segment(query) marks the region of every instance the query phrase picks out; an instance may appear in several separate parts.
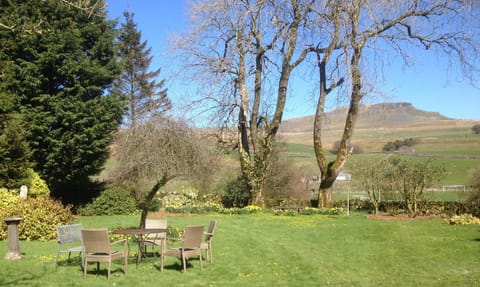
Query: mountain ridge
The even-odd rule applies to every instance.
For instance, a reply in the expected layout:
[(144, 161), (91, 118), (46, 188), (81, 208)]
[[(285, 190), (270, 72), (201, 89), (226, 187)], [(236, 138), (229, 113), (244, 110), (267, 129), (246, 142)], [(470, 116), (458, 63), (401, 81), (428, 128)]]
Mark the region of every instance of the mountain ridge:
[[(357, 129), (370, 128), (397, 128), (412, 125), (418, 125), (424, 122), (435, 122), (439, 124), (450, 121), (459, 121), (459, 120), (447, 117), (437, 112), (433, 112), (421, 110), (415, 107), (411, 103), (405, 102), (391, 102), (389, 103), (363, 104), (359, 105), (359, 115), (355, 126)], [(289, 119), (282, 122), (279, 133), (308, 132), (313, 130), (313, 125), (314, 115), (307, 116)], [(348, 105), (325, 113), (323, 128), (325, 130), (343, 130), (345, 120), (348, 110)]]

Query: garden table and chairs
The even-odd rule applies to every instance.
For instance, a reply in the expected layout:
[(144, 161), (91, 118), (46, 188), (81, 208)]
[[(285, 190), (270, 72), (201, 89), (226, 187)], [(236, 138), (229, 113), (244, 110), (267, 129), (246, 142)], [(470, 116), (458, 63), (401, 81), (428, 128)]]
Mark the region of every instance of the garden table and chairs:
[[(128, 245), (128, 237), (132, 237), (136, 239), (138, 246), (138, 251), (136, 264), (138, 265), (142, 257), (146, 257), (145, 250), (145, 241), (148, 235), (155, 234), (167, 234), (167, 228), (129, 228), (127, 229), (123, 229), (115, 230), (111, 233), (118, 235), (124, 235), (126, 239)], [(160, 236), (158, 239), (165, 240), (166, 236)]]

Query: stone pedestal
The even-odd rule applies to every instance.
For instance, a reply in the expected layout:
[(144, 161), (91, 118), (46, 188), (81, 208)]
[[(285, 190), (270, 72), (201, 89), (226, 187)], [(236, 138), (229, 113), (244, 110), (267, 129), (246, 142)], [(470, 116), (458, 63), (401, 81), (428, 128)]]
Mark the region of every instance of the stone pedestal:
[(7, 225), (8, 247), (8, 251), (6, 255), (5, 254), (5, 259), (9, 260), (20, 259), (23, 257), (20, 252), (19, 247), (19, 238), (18, 225), (22, 220), (23, 222), (23, 218), (17, 217), (8, 217), (10, 218), (5, 218), (3, 219)]

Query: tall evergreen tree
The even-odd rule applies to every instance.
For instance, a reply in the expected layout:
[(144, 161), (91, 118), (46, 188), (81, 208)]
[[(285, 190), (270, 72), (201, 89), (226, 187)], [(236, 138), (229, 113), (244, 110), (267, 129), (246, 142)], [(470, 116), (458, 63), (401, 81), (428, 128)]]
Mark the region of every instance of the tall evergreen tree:
[[(85, 188), (90, 176), (99, 172), (108, 156), (107, 148), (112, 139), (112, 133), (118, 128), (123, 112), (122, 103), (118, 98), (110, 96), (108, 92), (119, 73), (116, 54), (114, 22), (107, 20), (103, 0), (96, 0), (95, 10), (84, 11), (55, 0), (13, 0), (0, 2), (0, 22), (10, 29), (1, 29), (0, 59), (12, 68), (0, 70), (8, 81), (5, 85), (4, 92), (15, 97), (14, 103), (25, 119), (23, 126), (32, 154), (31, 159), (36, 169), (47, 182), (54, 196), (63, 198), (67, 202), (75, 202), (85, 197)], [(21, 30), (21, 23), (28, 23), (28, 29)]]
[(121, 26), (119, 39), (121, 63), (122, 63), (122, 74), (119, 80), (115, 84), (115, 91), (125, 99), (126, 103), (126, 111), (125, 124), (131, 126), (135, 126), (138, 122), (146, 119), (156, 114), (163, 114), (171, 109), (171, 102), (167, 96), (167, 89), (163, 88), (165, 81), (163, 80), (157, 82), (156, 79), (160, 73), (160, 68), (154, 71), (150, 71), (150, 66), (152, 62), (151, 48), (147, 48), (147, 41), (141, 41), (141, 33), (133, 19), (134, 13), (124, 12), (125, 22)]
[[(0, 187), (13, 188), (18, 188), (20, 184), (27, 176), (26, 170), (30, 165), (28, 160), (29, 154), (29, 149), (25, 137), (24, 131), (20, 125), (21, 122), (20, 115), (13, 110), (13, 97), (10, 97), (0, 90)], [(0, 86), (2, 85), (0, 81)]]

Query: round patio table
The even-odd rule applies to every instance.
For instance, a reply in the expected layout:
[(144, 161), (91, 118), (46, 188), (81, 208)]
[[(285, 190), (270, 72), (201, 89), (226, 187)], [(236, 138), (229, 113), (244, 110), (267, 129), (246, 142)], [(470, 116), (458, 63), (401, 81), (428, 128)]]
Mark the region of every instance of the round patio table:
[(136, 263), (138, 268), (138, 265), (140, 261), (142, 256), (146, 256), (144, 254), (144, 241), (145, 235), (155, 233), (167, 233), (167, 229), (163, 228), (130, 228), (128, 229), (121, 229), (112, 231), (113, 234), (122, 235), (124, 235), (127, 240), (127, 245), (128, 243), (128, 238), (129, 236), (133, 236), (137, 238), (138, 246), (138, 252), (137, 261)]

